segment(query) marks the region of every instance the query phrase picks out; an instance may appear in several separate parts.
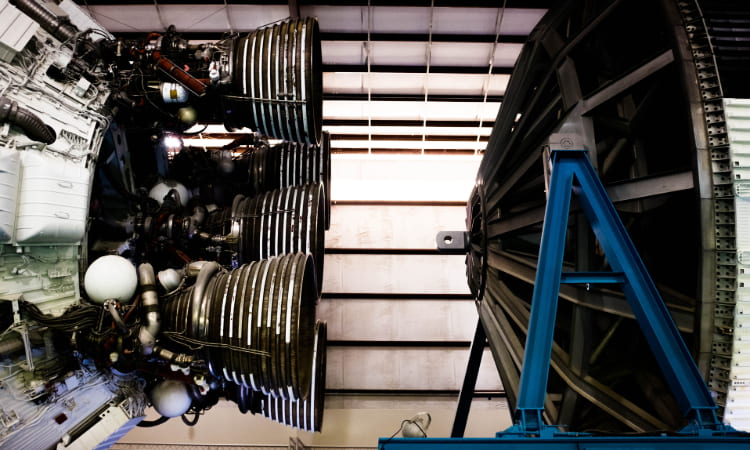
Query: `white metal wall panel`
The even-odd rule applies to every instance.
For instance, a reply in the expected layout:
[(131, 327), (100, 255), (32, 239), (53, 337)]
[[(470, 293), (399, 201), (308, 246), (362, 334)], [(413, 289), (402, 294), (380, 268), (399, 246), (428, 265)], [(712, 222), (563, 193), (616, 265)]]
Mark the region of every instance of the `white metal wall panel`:
[(466, 150), (474, 152), (478, 152), (486, 149), (487, 141), (481, 140), (454, 141), (450, 140), (404, 140), (400, 139), (376, 140), (369, 141), (354, 139), (331, 139), (331, 147), (335, 149), (366, 150), (383, 150), (388, 151), (411, 150)]
[(355, 200), (360, 201), (449, 201), (466, 202), (473, 187), (481, 156), (449, 156), (445, 157), (424, 155), (332, 155), (332, 192), (331, 197), (333, 201)]
[(363, 41), (331, 41), (323, 40), (321, 43), (322, 61), (324, 64), (337, 65), (356, 65), (365, 64), (366, 60), (366, 51)]
[(422, 102), (400, 101), (370, 101), (323, 100), (323, 113), (324, 119), (338, 119), (355, 120), (359, 119), (388, 120), (436, 120), (459, 121), (477, 121), (481, 120), (493, 123), (500, 108), (500, 102), (486, 102), (432, 101)]
[(406, 255), (326, 254), (325, 259), (325, 267), (323, 279), (323, 293), (384, 293), (443, 294), (469, 294), (465, 273), (465, 255)]
[[(115, 450), (202, 450), (215, 449), (225, 446), (234, 450), (286, 450), (290, 439), (301, 439), (306, 447), (321, 450), (353, 450), (376, 449), (378, 438), (390, 436), (397, 431), (402, 421), (421, 411), (428, 411), (433, 418), (428, 433), (430, 437), (450, 437), (456, 406), (456, 397), (448, 396), (433, 397), (393, 396), (376, 397), (343, 395), (327, 397), (322, 433), (303, 432), (268, 420), (259, 415), (239, 414), (236, 403), (222, 399), (192, 427), (188, 427), (180, 420), (170, 420), (157, 427), (137, 427), (111, 448)], [(488, 399), (476, 398), (472, 403), (465, 437), (492, 437), (495, 433), (512, 425), (506, 399)], [(159, 419), (159, 414), (151, 408), (147, 420)]]
[(458, 34), (495, 35), (497, 31), (497, 20), (501, 19), (500, 34), (513, 35), (527, 35), (544, 15), (545, 9), (506, 8), (501, 18), (498, 14), (499, 8), (467, 8), (435, 7), (432, 12), (429, 7), (400, 7), (378, 6), (370, 8), (366, 6), (344, 6), (312, 5), (301, 7), (301, 15), (318, 17), (323, 30), (334, 32), (355, 33), (363, 33), (368, 31), (368, 24), (374, 33), (405, 32), (424, 34), (430, 32), (430, 20), (432, 15), (432, 34)]
[(470, 300), (428, 300), (418, 299), (414, 300), (372, 299), (322, 299), (317, 308), (318, 319), (327, 321), (328, 340), (357, 341), (441, 341), (468, 342), (472, 340), (478, 316), (475, 304)]
[[(509, 8), (502, 9), (498, 8), (464, 8), (436, 7), (434, 13), (433, 33), (442, 34), (485, 34), (494, 35), (498, 33), (508, 35), (528, 35), (546, 11), (545, 9), (531, 9)], [(501, 23), (498, 31), (497, 22)]]
[(431, 136), (476, 136), (487, 137), (491, 134), (492, 126), (490, 122), (489, 126), (478, 127), (466, 126), (447, 126), (443, 127), (433, 126), (420, 127), (406, 126), (380, 126), (376, 125), (369, 127), (365, 125), (328, 125), (324, 126), (324, 130), (329, 132), (333, 135), (348, 135), (353, 134), (360, 135), (365, 134), (380, 135), (385, 134), (389, 135), (420, 136), (424, 134)]
[(422, 73), (406, 73), (384, 72), (371, 73), (361, 72), (325, 72), (323, 78), (324, 92), (335, 94), (363, 94), (369, 92), (373, 94), (422, 94), (426, 93), (440, 95), (471, 96), (481, 96), (485, 94), (493, 96), (504, 95), (510, 76), (505, 74), (473, 74), (439, 73), (426, 74)]
[(522, 48), (522, 43), (501, 43), (497, 44), (482, 42), (432, 42), (394, 41), (371, 41), (368, 45), (367, 41), (333, 41), (323, 40), (321, 44), (323, 63), (334, 65), (362, 65), (367, 63), (368, 47), (370, 58), (370, 64), (377, 65), (427, 66), (427, 54), (430, 53), (430, 64), (434, 66), (457, 67), (488, 67), (490, 56), (494, 52), (493, 67), (513, 67)]
[(375, 205), (333, 204), (331, 215), (331, 228), (326, 234), (326, 248), (401, 249), (436, 249), (435, 235), (440, 231), (465, 230), (465, 206)]
[(427, 64), (428, 44), (424, 42), (398, 41), (372, 41), (368, 44), (363, 42), (363, 46), (367, 45), (369, 49), (370, 61), (371, 65), (393, 65), (416, 66), (424, 66)]
[[(369, 28), (372, 33), (404, 33), (428, 34), (432, 18), (432, 34), (460, 34), (493, 35), (497, 33), (497, 20), (501, 19), (500, 34), (511, 35), (527, 35), (543, 15), (544, 9), (506, 8), (501, 18), (497, 14), (500, 8), (465, 8), (435, 7), (432, 11), (427, 7), (397, 7), (381, 6), (369, 8), (365, 6), (313, 5), (301, 7), (301, 16), (318, 17), (322, 32), (365, 33)], [(119, 5), (91, 5), (87, 7), (93, 18), (111, 32), (162, 31), (164, 27), (158, 15), (168, 24), (174, 24), (179, 31), (226, 31), (228, 13), (236, 31), (248, 31), (269, 23), (289, 17), (289, 11), (287, 5), (224, 5), (206, 4), (184, 5), (158, 4), (158, 10), (155, 5), (130, 5), (126, 9)]]
[[(329, 347), (327, 351), (327, 365), (326, 384), (328, 389), (377, 390), (395, 389), (412, 390), (459, 390), (463, 382), (469, 354), (469, 348), (407, 348), (357, 347)], [(502, 386), (489, 350), (484, 351), (475, 390), (501, 390)]]

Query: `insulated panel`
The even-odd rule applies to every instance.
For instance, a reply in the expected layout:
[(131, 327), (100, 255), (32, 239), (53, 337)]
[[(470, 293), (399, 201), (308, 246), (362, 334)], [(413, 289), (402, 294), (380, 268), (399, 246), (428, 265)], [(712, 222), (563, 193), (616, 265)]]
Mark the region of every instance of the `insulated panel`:
[(379, 293), (428, 294), (469, 294), (465, 273), (465, 255), (406, 255), (358, 254), (326, 254), (325, 259), (325, 268), (323, 280), (323, 293)]
[(0, 148), (0, 242), (5, 243), (9, 242), (13, 234), (17, 203), (18, 187), (21, 167), (20, 160), (20, 152), (14, 149)]
[(477, 321), (477, 310), (472, 300), (466, 300), (380, 299), (322, 299), (317, 308), (317, 319), (327, 321), (328, 340), (335, 341), (426, 341), (470, 342), (473, 338), (474, 331)]
[[(465, 373), (469, 354), (469, 348), (429, 348), (329, 347), (327, 353), (327, 366), (326, 383), (327, 389), (366, 390), (460, 390)], [(484, 351), (475, 390), (499, 391), (503, 388), (489, 350)]]
[(331, 228), (326, 234), (326, 247), (331, 249), (342, 248), (352, 249), (356, 248), (369, 249), (436, 249), (435, 235), (440, 231), (464, 230), (466, 210), (465, 206), (437, 206), (345, 204), (333, 204), (331, 215)]
[(38, 24), (9, 3), (7, 0), (0, 0), (0, 60), (7, 62), (12, 61), (16, 54), (22, 50), (34, 35), (39, 27)]

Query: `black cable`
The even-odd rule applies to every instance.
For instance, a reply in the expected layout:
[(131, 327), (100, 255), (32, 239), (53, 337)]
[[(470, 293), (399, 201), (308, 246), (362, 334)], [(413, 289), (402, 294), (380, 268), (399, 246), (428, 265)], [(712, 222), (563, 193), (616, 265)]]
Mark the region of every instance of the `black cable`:
[(161, 417), (153, 421), (143, 420), (138, 423), (137, 426), (141, 427), (145, 427), (147, 428), (157, 426), (164, 423), (170, 419), (170, 418), (165, 416), (161, 416)]
[(25, 301), (20, 303), (22, 310), (33, 320), (56, 330), (67, 332), (73, 332), (81, 329), (94, 327), (97, 323), (99, 312), (99, 308), (93, 305), (81, 304), (73, 307), (64, 312), (61, 316), (57, 317), (43, 313), (35, 304)]
[(189, 426), (194, 426), (196, 425), (198, 421), (200, 416), (200, 412), (196, 410), (195, 412), (194, 410), (194, 416), (192, 420), (188, 419), (184, 413), (181, 417), (181, 418), (183, 422), (184, 423)]
[(394, 438), (397, 434), (403, 430), (404, 425), (408, 422), (410, 422), (410, 420), (406, 419), (402, 421), (400, 426), (398, 430), (392, 435), (387, 439), (390, 440)]

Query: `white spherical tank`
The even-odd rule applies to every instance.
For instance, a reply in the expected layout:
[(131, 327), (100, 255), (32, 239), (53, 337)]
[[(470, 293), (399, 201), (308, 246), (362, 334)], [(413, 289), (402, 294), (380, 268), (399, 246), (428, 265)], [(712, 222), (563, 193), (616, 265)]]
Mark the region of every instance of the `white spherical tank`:
[(186, 187), (177, 181), (171, 180), (162, 180), (151, 188), (149, 192), (149, 197), (157, 201), (160, 205), (164, 202), (164, 197), (174, 188), (178, 194), (180, 203), (183, 207), (186, 206), (190, 198), (190, 194)]
[(137, 275), (136, 270), (132, 263), (121, 256), (111, 255), (107, 255), (98, 258), (90, 265), (86, 271), (84, 279), (84, 287), (89, 299), (93, 302), (101, 304), (108, 299), (115, 299), (122, 303), (126, 303), (130, 302), (134, 295), (137, 287)]
[(185, 384), (176, 380), (165, 380), (156, 385), (153, 389), (150, 395), (153, 406), (161, 415), (169, 418), (180, 416), (188, 411), (191, 405), (192, 401)]

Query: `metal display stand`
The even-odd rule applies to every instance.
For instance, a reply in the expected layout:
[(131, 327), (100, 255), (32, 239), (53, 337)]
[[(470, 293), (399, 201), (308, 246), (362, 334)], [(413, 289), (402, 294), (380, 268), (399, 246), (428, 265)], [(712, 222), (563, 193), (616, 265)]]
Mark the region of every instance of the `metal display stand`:
[[(551, 148), (549, 153), (550, 169), (547, 201), (522, 370), (513, 426), (491, 438), (462, 438), (486, 336), (480, 321), (477, 326), (465, 380), (462, 388), (451, 438), (437, 439), (380, 439), (379, 450), (405, 450), (420, 447), (446, 447), (468, 449), (476, 447), (499, 446), (506, 448), (574, 449), (583, 448), (723, 449), (750, 448), (750, 435), (737, 431), (718, 420), (714, 401), (682, 338), (589, 159), (585, 150)], [(653, 435), (599, 435), (561, 431), (561, 427), (545, 424), (542, 418), (553, 342), (554, 326), (561, 283), (580, 284), (616, 284), (621, 286), (639, 325), (682, 412), (689, 424), (677, 433)], [(574, 192), (612, 268), (612, 272), (563, 272), (563, 259), (571, 200)], [(557, 141), (575, 142), (575, 138)]]

